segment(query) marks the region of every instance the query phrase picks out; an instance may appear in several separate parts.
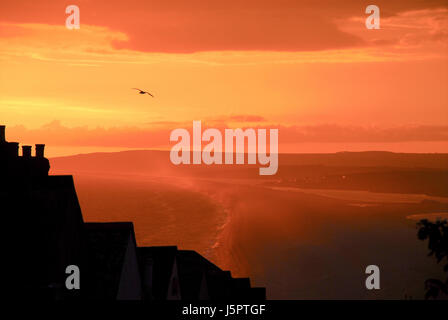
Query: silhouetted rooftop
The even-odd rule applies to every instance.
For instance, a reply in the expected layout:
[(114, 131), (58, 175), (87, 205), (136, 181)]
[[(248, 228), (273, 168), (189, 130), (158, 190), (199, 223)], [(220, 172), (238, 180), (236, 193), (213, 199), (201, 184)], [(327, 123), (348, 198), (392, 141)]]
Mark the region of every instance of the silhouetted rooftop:
[(103, 299), (116, 299), (122, 274), (124, 262), (126, 258), (126, 254), (129, 244), (136, 246), (133, 225), (131, 222), (113, 222), (109, 223), (84, 223), (86, 249), (87, 253), (88, 273), (86, 282), (88, 286), (88, 296), (94, 298), (100, 297)]

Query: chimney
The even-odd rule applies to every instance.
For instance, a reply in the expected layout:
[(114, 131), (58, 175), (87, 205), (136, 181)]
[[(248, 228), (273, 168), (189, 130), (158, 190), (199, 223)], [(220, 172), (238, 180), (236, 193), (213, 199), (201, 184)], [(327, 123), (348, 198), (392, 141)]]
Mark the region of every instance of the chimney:
[(35, 149), (36, 151), (36, 158), (44, 158), (44, 154), (45, 144), (37, 144), (35, 145), (36, 149)]
[(0, 125), (0, 143), (4, 143), (6, 141), (5, 136), (5, 130), (6, 126), (4, 125)]
[(32, 146), (22, 146), (22, 156), (25, 158), (31, 158)]

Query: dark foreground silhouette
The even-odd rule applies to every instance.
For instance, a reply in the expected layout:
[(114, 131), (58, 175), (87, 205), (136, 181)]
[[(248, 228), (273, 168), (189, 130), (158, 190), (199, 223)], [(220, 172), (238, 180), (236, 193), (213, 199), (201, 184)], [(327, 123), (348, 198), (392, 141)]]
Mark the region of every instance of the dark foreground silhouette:
[[(22, 156), (19, 156), (19, 143), (5, 141), (5, 126), (0, 126), (0, 195), (1, 211), (6, 221), (5, 225), (12, 227), (14, 234), (6, 247), (5, 260), (10, 287), (5, 291), (9, 297), (24, 299), (105, 299), (162, 301), (167, 300), (211, 300), (215, 301), (232, 300), (256, 301), (265, 299), (266, 293), (264, 288), (252, 288), (249, 278), (232, 278), (230, 271), (224, 271), (194, 251), (186, 250), (178, 250), (176, 246), (146, 247), (138, 247), (136, 241), (132, 222), (92, 223), (84, 223), (72, 176), (68, 175), (56, 176), (48, 175), (50, 163), (44, 156), (44, 145), (36, 144), (36, 152), (33, 158), (31, 146), (23, 146)], [(79, 270), (79, 281), (75, 277), (76, 273), (75, 269)]]
[(448, 224), (446, 220), (439, 220), (435, 222), (431, 222), (423, 218), (418, 224), (419, 228), (418, 235), (419, 240), (424, 240), (428, 239), (429, 256), (434, 256), (438, 263), (444, 264), (443, 269), (447, 274), (445, 281), (437, 279), (427, 279), (425, 282), (425, 288), (426, 290), (425, 299), (436, 299), (441, 295), (448, 296)]

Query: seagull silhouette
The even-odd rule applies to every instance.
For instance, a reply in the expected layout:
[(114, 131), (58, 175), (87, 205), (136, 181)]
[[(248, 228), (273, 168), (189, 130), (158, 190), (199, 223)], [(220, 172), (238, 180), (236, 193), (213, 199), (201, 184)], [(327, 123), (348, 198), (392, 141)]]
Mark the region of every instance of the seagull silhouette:
[(147, 94), (154, 98), (154, 96), (150, 93), (146, 91), (136, 88), (131, 88), (139, 91), (139, 94)]

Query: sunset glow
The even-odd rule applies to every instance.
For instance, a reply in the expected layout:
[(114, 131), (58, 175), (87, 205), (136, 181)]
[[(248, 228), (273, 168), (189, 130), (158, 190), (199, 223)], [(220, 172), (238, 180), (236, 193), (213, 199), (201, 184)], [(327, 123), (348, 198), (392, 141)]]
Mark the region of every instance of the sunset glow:
[[(55, 147), (48, 150), (50, 156), (90, 147), (121, 149), (130, 148), (164, 149), (169, 143), (169, 131), (195, 120), (219, 127), (267, 126), (280, 128), (280, 152), (326, 152), (338, 150), (383, 150), (417, 152), (445, 152), (448, 146), (448, 49), (447, 34), (448, 9), (446, 4), (432, 5), (411, 1), (405, 5), (385, 4), (380, 31), (365, 29), (363, 6), (346, 2), (344, 8), (313, 6), (305, 1), (299, 5), (284, 1), (273, 9), (274, 1), (267, 1), (252, 11), (245, 11), (251, 5), (233, 1), (206, 7), (194, 1), (188, 9), (181, 3), (177, 6), (166, 6), (161, 2), (140, 2), (118, 5), (101, 2), (78, 1), (81, 13), (81, 27), (78, 31), (65, 29), (65, 2), (41, 1), (32, 4), (24, 1), (23, 6), (2, 4), (0, 18), (0, 118), (8, 127), (8, 137), (11, 141), (20, 137), (23, 142), (41, 140)], [(155, 99), (138, 95), (130, 88), (138, 86), (154, 93)], [(241, 11), (228, 26), (229, 14)], [(148, 10), (137, 11), (127, 8), (148, 6)], [(278, 20), (277, 15), (287, 14), (285, 21)]]

